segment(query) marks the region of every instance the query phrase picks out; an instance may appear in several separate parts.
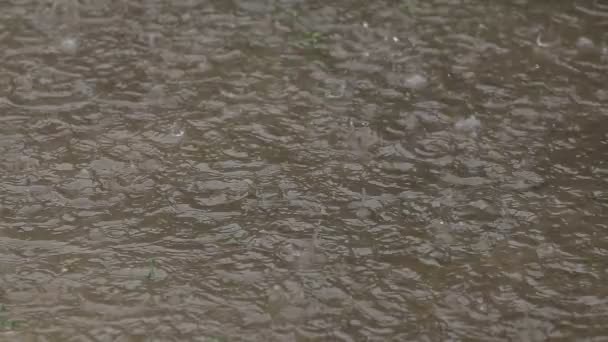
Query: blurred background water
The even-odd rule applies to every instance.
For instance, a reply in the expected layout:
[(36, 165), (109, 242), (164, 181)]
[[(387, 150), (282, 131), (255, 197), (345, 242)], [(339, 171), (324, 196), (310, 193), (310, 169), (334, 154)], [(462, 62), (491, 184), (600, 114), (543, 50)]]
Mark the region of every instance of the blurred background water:
[(608, 76), (608, 1), (383, 0), (379, 1), (227, 0), (13, 0), (0, 3), (0, 341), (604, 341), (608, 339), (608, 216)]

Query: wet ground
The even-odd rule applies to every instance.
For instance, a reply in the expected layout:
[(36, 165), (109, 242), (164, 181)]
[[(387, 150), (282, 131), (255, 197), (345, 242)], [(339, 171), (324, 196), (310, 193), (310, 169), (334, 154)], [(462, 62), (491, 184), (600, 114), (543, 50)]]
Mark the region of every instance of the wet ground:
[(0, 341), (608, 341), (608, 5), (606, 1), (520, 1), (448, 0), (371, 1), (223, 0), (45, 1), (15, 0), (0, 4)]

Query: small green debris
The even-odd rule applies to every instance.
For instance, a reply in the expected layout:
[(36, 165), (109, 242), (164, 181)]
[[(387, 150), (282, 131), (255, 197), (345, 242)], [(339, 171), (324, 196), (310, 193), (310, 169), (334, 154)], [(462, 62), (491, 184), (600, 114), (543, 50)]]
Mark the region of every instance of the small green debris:
[(21, 325), (22, 321), (14, 320), (9, 318), (8, 315), (6, 306), (4, 304), (0, 304), (0, 330), (12, 330), (17, 329), (19, 325)]
[(150, 261), (150, 269), (147, 275), (147, 279), (150, 280), (155, 276), (156, 272), (156, 266), (155, 261), (156, 260), (152, 259)]
[(414, 13), (416, 8), (418, 5), (417, 0), (404, 0), (401, 5), (400, 8), (401, 6), (402, 11), (408, 14), (412, 14)]
[(0, 330), (14, 330), (18, 328), (18, 327), (21, 323), (20, 321), (4, 318), (0, 318)]
[(207, 337), (206, 342), (225, 342), (225, 340), (219, 337)]
[(306, 45), (313, 48), (317, 48), (323, 38), (321, 33), (316, 31), (312, 31), (310, 32), (306, 32), (303, 40), (305, 45)]

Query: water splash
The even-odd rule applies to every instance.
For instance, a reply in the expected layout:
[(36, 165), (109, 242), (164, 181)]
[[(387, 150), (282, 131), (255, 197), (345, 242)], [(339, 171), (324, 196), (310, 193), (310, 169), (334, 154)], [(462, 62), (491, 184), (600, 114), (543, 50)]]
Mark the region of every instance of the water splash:
[(180, 137), (184, 136), (185, 133), (185, 129), (183, 123), (179, 122), (174, 122), (170, 129), (170, 131), (171, 135), (175, 137)]
[(478, 130), (481, 126), (481, 122), (473, 115), (468, 118), (460, 120), (457, 121), (454, 125), (455, 129), (464, 132), (474, 132)]

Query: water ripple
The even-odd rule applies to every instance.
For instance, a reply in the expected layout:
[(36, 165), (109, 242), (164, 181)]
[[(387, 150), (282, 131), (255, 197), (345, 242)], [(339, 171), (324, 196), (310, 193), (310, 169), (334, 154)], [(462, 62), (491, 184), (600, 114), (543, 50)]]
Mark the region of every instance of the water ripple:
[(603, 29), (608, 8), (600, 1), (546, 5), (522, 0), (490, 5), (477, 1), (419, 1), (315, 4), (298, 1), (254, 2), (23, 0), (0, 5), (0, 40), (4, 46), (0, 71), (0, 154), (0, 199), (1, 339), (19, 340), (298, 341), (302, 340), (379, 341), (598, 339), (605, 335), (604, 262), (608, 249), (601, 237), (606, 228), (608, 137), (603, 130), (608, 97), (602, 87), (608, 56)]

